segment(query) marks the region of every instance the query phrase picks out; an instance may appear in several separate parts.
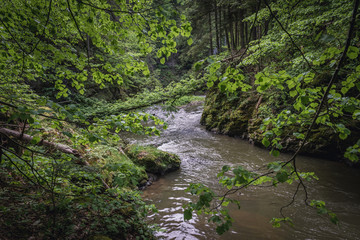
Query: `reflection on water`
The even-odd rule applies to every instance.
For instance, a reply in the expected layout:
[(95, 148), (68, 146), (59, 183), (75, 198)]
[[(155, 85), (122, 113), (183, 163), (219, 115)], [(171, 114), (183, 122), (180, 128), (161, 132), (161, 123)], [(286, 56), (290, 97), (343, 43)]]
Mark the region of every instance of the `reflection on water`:
[[(161, 178), (146, 190), (143, 194), (144, 199), (155, 204), (159, 212), (149, 217), (149, 221), (160, 225), (164, 232), (157, 232), (158, 238), (171, 239), (360, 239), (360, 174), (358, 169), (352, 169), (340, 163), (300, 156), (297, 162), (301, 171), (315, 171), (321, 180), (308, 184), (310, 199), (320, 199), (326, 201), (327, 206), (337, 214), (340, 220), (340, 226), (334, 226), (328, 219), (320, 216), (312, 209), (305, 207), (303, 203), (304, 194), (301, 190), (293, 206), (284, 211), (287, 216), (294, 219), (295, 227), (285, 226), (275, 230), (269, 222), (272, 217), (280, 217), (279, 212), (280, 207), (290, 202), (296, 187), (295, 185), (282, 185), (275, 188), (266, 188), (260, 187), (248, 189), (237, 195), (241, 203), (241, 210), (232, 209), (231, 214), (235, 221), (230, 232), (218, 237), (214, 229), (214, 225), (209, 224), (204, 216), (198, 216), (194, 215), (191, 221), (183, 221), (183, 212), (182, 205), (191, 201), (192, 196), (184, 192), (190, 183), (200, 182), (217, 190), (222, 190), (217, 183), (216, 175), (224, 164), (232, 166), (241, 165), (249, 170), (256, 169), (275, 159), (265, 150), (252, 146), (248, 142), (222, 135), (218, 135), (207, 131), (200, 125), (201, 106), (194, 106), (190, 108), (181, 110), (171, 116), (167, 116), (160, 110), (153, 108), (148, 111), (166, 120), (169, 124), (168, 129), (162, 133), (161, 137), (132, 136), (129, 140), (157, 146), (162, 150), (178, 154), (182, 161), (181, 170), (169, 174)], [(279, 159), (286, 159), (288, 155), (282, 155)]]

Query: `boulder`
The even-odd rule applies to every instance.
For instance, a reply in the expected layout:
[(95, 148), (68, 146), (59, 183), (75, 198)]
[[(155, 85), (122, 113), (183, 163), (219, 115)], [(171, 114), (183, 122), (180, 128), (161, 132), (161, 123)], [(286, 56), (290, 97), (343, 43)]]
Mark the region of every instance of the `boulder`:
[(169, 172), (174, 171), (180, 168), (180, 164), (181, 162), (179, 157), (175, 154), (173, 154), (163, 151), (151, 146), (143, 146), (136, 144), (128, 145), (125, 150), (126, 154), (130, 157), (133, 162), (138, 165), (143, 166), (148, 173), (159, 175), (163, 175)]

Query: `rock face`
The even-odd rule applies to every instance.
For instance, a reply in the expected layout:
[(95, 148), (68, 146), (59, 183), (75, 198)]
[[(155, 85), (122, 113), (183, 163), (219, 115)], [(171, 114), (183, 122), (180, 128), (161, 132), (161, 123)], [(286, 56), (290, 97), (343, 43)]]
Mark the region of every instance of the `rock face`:
[[(208, 93), (205, 102), (204, 109), (201, 120), (201, 124), (205, 126), (207, 130), (217, 133), (240, 137), (247, 140), (256, 145), (263, 147), (262, 141), (264, 132), (260, 129), (263, 119), (270, 117), (265, 112), (276, 113), (286, 107), (284, 103), (275, 101), (276, 105), (274, 104), (273, 96), (262, 96), (252, 93), (240, 93), (236, 96), (227, 96), (214, 86)], [(337, 159), (342, 158), (343, 154), (347, 147), (353, 144), (357, 140), (360, 135), (358, 130), (355, 130), (358, 126), (346, 125), (352, 132), (351, 136), (345, 141), (340, 140), (337, 133), (332, 129), (326, 126), (316, 126), (311, 135), (309, 140), (302, 149), (302, 154), (317, 156), (328, 158)], [(301, 142), (292, 133), (298, 131), (298, 127), (294, 126), (293, 129), (284, 129), (282, 139), (283, 152), (295, 152)]]
[(163, 175), (166, 173), (176, 170), (180, 168), (180, 163), (181, 163), (180, 159), (177, 155), (165, 152), (157, 149), (157, 148), (149, 146), (143, 146), (135, 144), (126, 147), (125, 151), (135, 164), (145, 167), (146, 172), (158, 175)]
[(252, 125), (250, 121), (252, 117), (255, 107), (257, 100), (258, 100), (256, 96), (253, 97), (245, 94), (236, 98), (228, 99), (225, 94), (223, 94), (215, 89), (212, 89), (208, 94), (206, 98), (205, 103), (204, 109), (201, 120), (201, 124), (206, 126), (207, 129), (214, 132), (225, 134), (232, 136), (241, 136), (247, 139), (247, 135), (250, 126)]

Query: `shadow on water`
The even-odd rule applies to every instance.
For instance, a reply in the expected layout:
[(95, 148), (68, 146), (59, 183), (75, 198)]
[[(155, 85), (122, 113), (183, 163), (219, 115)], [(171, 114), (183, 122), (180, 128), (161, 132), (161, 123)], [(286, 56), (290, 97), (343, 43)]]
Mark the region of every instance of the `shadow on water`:
[(157, 233), (158, 238), (171, 239), (328, 239), (360, 239), (360, 172), (356, 169), (352, 169), (340, 163), (313, 158), (303, 157), (298, 157), (298, 166), (301, 171), (314, 171), (321, 180), (308, 184), (310, 199), (324, 200), (329, 208), (338, 215), (340, 222), (339, 226), (333, 225), (327, 218), (319, 216), (314, 210), (303, 206), (304, 191), (300, 191), (299, 195), (293, 206), (284, 211), (287, 216), (293, 218), (295, 227), (285, 226), (278, 229), (273, 228), (269, 222), (272, 217), (280, 217), (279, 211), (280, 207), (290, 202), (296, 187), (295, 185), (284, 185), (269, 188), (259, 187), (247, 189), (237, 196), (241, 203), (241, 210), (231, 209), (231, 215), (235, 221), (230, 231), (222, 236), (218, 236), (215, 231), (214, 225), (209, 224), (204, 216), (198, 216), (194, 215), (191, 221), (184, 221), (182, 205), (190, 202), (193, 196), (183, 191), (192, 183), (202, 183), (220, 192), (224, 191), (218, 185), (216, 175), (224, 164), (232, 166), (241, 165), (249, 170), (258, 168), (271, 161), (287, 159), (288, 155), (284, 154), (277, 158), (272, 158), (266, 150), (255, 147), (243, 140), (215, 134), (207, 131), (199, 124), (203, 107), (198, 105), (182, 109), (168, 116), (161, 109), (151, 108), (147, 111), (168, 121), (169, 126), (160, 137), (130, 136), (128, 140), (146, 145), (151, 144), (162, 150), (178, 154), (182, 161), (181, 170), (169, 174), (160, 179), (143, 192), (144, 199), (155, 204), (159, 211), (148, 218), (150, 222), (159, 224), (163, 231)]

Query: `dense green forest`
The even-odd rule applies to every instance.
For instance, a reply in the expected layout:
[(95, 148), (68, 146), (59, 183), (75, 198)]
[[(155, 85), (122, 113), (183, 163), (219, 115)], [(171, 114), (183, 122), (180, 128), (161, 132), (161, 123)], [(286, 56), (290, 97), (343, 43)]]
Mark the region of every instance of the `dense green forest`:
[[(155, 206), (144, 202), (139, 191), (148, 181), (148, 173), (160, 175), (180, 168), (180, 159), (175, 155), (149, 147), (127, 144), (122, 137), (123, 132), (150, 135), (158, 135), (169, 126), (162, 118), (141, 111), (158, 103), (166, 110), (173, 111), (197, 98), (196, 94), (206, 94), (201, 122), (208, 130), (233, 136), (239, 136), (267, 149), (276, 157), (282, 152), (292, 153), (288, 160), (271, 162), (260, 172), (254, 172), (240, 166), (233, 168), (226, 166), (219, 170), (218, 177), (226, 192), (219, 196), (207, 186), (200, 183), (191, 184), (187, 190), (199, 199), (184, 206), (184, 218), (189, 221), (195, 213), (206, 213), (220, 235), (230, 229), (233, 221), (227, 209), (229, 203), (237, 205), (239, 201), (232, 197), (241, 189), (264, 184), (294, 184), (306, 193), (303, 207), (311, 207), (337, 225), (337, 216), (320, 200), (314, 200), (307, 197), (307, 182), (317, 178), (314, 172), (299, 172), (296, 163), (298, 154), (329, 156), (356, 167), (360, 153), (360, 69), (359, 44), (360, 32), (359, 1), (325, 0), (194, 0), (4, 0), (0, 7), (0, 166), (0, 239), (153, 239), (156, 228), (146, 222), (146, 216), (156, 211)], [(292, 224), (292, 220), (281, 212), (282, 217), (271, 219), (273, 226), (278, 227), (283, 223)], [(290, 206), (298, 195), (295, 191)]]

